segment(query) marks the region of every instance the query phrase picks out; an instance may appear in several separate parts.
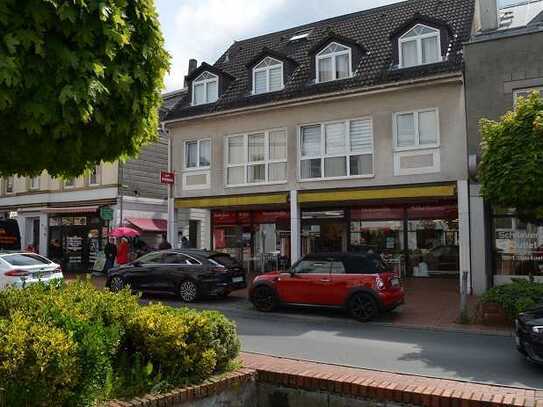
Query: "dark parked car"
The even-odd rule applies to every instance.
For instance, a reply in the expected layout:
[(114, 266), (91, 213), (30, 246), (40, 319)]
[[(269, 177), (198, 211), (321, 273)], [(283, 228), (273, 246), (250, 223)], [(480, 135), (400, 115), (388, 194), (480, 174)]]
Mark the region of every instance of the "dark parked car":
[(368, 321), (375, 317), (382, 312), (393, 309), (404, 302), (404, 292), (398, 278), (378, 255), (365, 253), (323, 253), (306, 256), (293, 265), (288, 272), (271, 272), (256, 277), (250, 292), (250, 299), (257, 309), (261, 311), (272, 311), (277, 305), (285, 304), (336, 307), (345, 309), (355, 318), (361, 321)]
[(168, 292), (178, 295), (184, 302), (192, 302), (207, 295), (228, 296), (232, 291), (246, 287), (246, 280), (244, 271), (236, 260), (227, 254), (203, 250), (191, 249), (182, 249), (180, 250), (166, 250), (149, 253), (126, 265), (109, 269), (106, 285), (113, 291), (118, 291), (127, 286), (136, 291), (149, 292)]
[(543, 366), (543, 304), (529, 311), (522, 313), (517, 317), (516, 324), (516, 341), (518, 350), (530, 360)]

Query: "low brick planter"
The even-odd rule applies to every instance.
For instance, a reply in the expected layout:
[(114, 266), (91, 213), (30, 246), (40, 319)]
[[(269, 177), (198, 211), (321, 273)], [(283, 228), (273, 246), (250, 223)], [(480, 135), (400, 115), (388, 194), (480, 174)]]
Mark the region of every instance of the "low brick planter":
[[(244, 368), (220, 377), (213, 378), (201, 384), (178, 389), (162, 394), (148, 395), (128, 401), (110, 401), (106, 407), (178, 407), (193, 406), (199, 403), (203, 406), (223, 405), (236, 406), (234, 405), (245, 406), (249, 399), (254, 399), (255, 396), (251, 390), (255, 383), (256, 375), (256, 371), (252, 369), (246, 369)], [(239, 404), (234, 404), (231, 400), (237, 400)], [(247, 387), (249, 391), (245, 391), (244, 387)]]
[(501, 305), (493, 303), (481, 303), (479, 306), (479, 313), (482, 323), (488, 325), (495, 325), (504, 326), (509, 325), (513, 322), (511, 320)]
[(493, 385), (489, 385), (362, 369), (247, 353), (242, 353), (241, 358), (245, 367), (218, 378), (214, 378), (199, 385), (176, 390), (165, 394), (149, 395), (129, 401), (110, 401), (107, 407), (311, 407), (334, 407), (338, 406), (361, 407), (403, 407), (407, 406), (438, 407), (543, 407), (543, 391), (528, 389)]

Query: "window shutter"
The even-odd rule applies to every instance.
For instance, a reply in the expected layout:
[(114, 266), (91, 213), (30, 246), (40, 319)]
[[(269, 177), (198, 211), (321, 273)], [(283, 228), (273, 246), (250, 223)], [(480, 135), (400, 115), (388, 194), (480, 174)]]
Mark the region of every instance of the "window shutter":
[(345, 134), (345, 123), (336, 123), (325, 125), (325, 138), (326, 154), (329, 155), (344, 154), (346, 149)]
[(274, 67), (269, 70), (269, 81), (270, 91), (276, 91), (281, 89), (282, 79), (282, 70), (281, 66), (276, 66), (278, 67)]
[(321, 125), (315, 126), (308, 126), (302, 128), (302, 144), (301, 148), (302, 152), (302, 156), (316, 156), (320, 155), (321, 151)]
[(372, 125), (371, 120), (352, 120), (350, 123), (350, 144), (351, 152), (373, 152), (373, 140)]

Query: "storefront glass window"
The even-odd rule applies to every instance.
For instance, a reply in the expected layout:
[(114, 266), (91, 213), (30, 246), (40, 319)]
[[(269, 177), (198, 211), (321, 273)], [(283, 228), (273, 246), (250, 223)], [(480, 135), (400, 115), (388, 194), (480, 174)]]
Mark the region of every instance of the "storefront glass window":
[(410, 267), (408, 273), (416, 277), (445, 276), (455, 276), (459, 274), (458, 218), (457, 207), (452, 205), (450, 206), (415, 206), (407, 209), (408, 221), (408, 244)]
[(505, 276), (532, 276), (536, 278), (543, 278), (543, 226), (538, 223), (526, 222), (514, 216), (512, 211), (496, 210), (493, 219), (495, 274)]

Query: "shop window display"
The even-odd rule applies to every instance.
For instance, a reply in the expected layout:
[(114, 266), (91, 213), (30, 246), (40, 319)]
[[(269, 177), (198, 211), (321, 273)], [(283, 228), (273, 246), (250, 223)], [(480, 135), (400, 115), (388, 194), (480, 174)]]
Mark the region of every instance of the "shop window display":
[(533, 277), (537, 279), (543, 279), (543, 224), (536, 222), (527, 222), (522, 220), (515, 216), (514, 210), (510, 210), (496, 209), (494, 213), (493, 221), (495, 274), (506, 276), (516, 276)]

